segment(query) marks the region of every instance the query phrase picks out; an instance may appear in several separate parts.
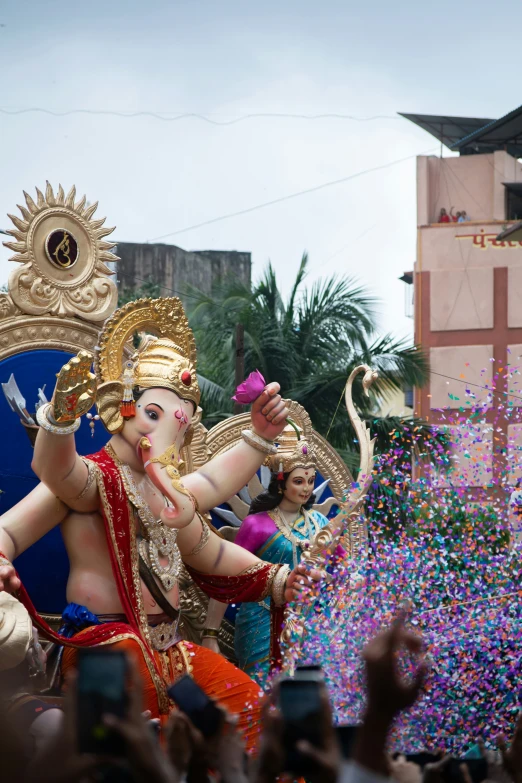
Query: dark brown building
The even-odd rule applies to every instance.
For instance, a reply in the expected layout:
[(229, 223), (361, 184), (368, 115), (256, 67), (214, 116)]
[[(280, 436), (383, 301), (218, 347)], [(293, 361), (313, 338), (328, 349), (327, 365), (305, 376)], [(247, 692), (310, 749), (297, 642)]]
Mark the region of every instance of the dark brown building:
[(210, 293), (215, 285), (228, 279), (233, 279), (249, 287), (251, 282), (251, 253), (232, 251), (187, 251), (174, 245), (119, 242), (115, 251), (121, 260), (117, 264), (118, 285), (121, 290), (137, 290), (146, 283), (156, 284), (162, 288), (161, 295), (179, 295), (183, 301), (186, 290), (193, 287), (205, 293)]

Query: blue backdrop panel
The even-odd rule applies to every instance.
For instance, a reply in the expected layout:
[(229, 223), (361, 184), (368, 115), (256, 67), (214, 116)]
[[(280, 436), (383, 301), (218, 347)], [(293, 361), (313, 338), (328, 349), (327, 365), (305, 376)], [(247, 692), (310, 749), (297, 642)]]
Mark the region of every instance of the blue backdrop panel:
[[(61, 613), (66, 603), (65, 590), (69, 567), (66, 553), (60, 531), (57, 527), (49, 533), (16, 560), (16, 565), (24, 584), (37, 608), (42, 613)], [(4, 447), (0, 455), (0, 513), (4, 513), (18, 502), (36, 486), (38, 481), (30, 467), (33, 450), (28, 437), (16, 414), (12, 412), (2, 392), (0, 390), (0, 421)], [(46, 384), (45, 392), (49, 399), (54, 389), (56, 374), (71, 355), (67, 353), (54, 350), (40, 350), (22, 353), (0, 362), (0, 382), (6, 383), (13, 372), (19, 388), (26, 400), (29, 413), (35, 412), (38, 390)], [(94, 437), (92, 437), (88, 421), (84, 418), (76, 435), (79, 454), (87, 455), (101, 449), (108, 439), (108, 435), (100, 421), (96, 424)]]

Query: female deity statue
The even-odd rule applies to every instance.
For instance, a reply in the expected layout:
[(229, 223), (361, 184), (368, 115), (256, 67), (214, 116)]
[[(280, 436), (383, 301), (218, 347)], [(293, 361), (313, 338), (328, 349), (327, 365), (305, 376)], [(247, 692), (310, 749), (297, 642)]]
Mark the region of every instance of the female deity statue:
[[(287, 565), (292, 569), (298, 566), (303, 549), (329, 521), (325, 516), (312, 508), (315, 501), (314, 492), (316, 469), (312, 445), (289, 424), (278, 438), (278, 452), (266, 460), (271, 470), (269, 488), (254, 499), (234, 542), (267, 562)], [(235, 648), (240, 667), (263, 686), (267, 683), (270, 667), (270, 598), (260, 602), (242, 604), (236, 617)]]

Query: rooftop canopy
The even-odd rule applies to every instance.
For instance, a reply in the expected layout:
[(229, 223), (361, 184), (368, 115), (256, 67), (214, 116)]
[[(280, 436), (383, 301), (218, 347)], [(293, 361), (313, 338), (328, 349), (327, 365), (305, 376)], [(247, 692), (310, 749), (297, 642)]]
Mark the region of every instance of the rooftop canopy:
[(492, 122), (490, 119), (469, 118), (445, 116), (399, 113), (403, 117), (411, 121), (429, 133), (446, 146), (451, 149), (455, 143), (464, 137)]
[(461, 155), (472, 154), (490, 153), (499, 150), (504, 150), (516, 158), (522, 157), (522, 105), (498, 120), (409, 114), (400, 113), (402, 116), (420, 126), (452, 150), (460, 152)]

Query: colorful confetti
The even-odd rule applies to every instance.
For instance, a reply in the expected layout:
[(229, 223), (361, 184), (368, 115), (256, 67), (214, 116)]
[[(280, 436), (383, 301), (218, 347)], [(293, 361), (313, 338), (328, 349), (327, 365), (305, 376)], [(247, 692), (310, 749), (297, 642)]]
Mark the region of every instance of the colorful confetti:
[[(509, 495), (521, 473), (517, 437), (522, 428), (522, 394), (519, 369), (511, 367), (498, 369), (484, 396), (479, 388), (470, 389), (463, 377), (461, 394), (447, 396), (461, 406), (439, 410), (440, 429), (451, 436), (451, 447), (436, 437), (423, 441), (413, 428), (410, 434), (416, 456), (416, 468), (412, 476), (409, 448), (393, 437), (391, 449), (379, 458), (367, 504), (368, 552), (357, 561), (346, 560), (333, 565), (334, 582), (321, 590), (320, 598), (304, 606), (306, 632), (300, 648), (300, 662), (320, 663), (325, 671), (334, 706), (336, 723), (349, 724), (360, 722), (364, 708), (364, 673), (360, 653), (367, 640), (388, 624), (400, 606), (408, 605), (408, 625), (422, 634), (433, 666), (419, 702), (398, 720), (392, 743), (394, 749), (411, 752), (444, 747), (448, 752), (463, 753), (480, 736), (492, 744), (499, 732), (511, 732), (522, 701), (522, 547), (516, 543), (510, 547)], [(494, 397), (500, 382), (511, 396)], [(405, 654), (402, 664), (408, 672), (413, 664)]]

